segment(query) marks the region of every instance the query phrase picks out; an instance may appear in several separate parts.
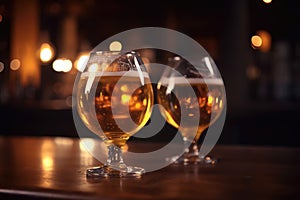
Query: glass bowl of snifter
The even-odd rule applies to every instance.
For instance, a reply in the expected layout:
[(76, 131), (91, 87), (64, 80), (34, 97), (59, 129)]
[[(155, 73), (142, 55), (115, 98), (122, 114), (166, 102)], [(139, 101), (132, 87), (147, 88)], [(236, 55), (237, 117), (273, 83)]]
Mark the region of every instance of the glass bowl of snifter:
[(80, 118), (85, 126), (93, 133), (97, 135), (107, 147), (108, 150), (106, 163), (87, 169), (87, 177), (138, 177), (145, 173), (144, 169), (138, 166), (128, 166), (122, 157), (122, 149), (129, 138), (140, 130), (149, 120), (154, 99), (152, 85), (147, 71), (139, 54), (134, 51), (127, 52), (117, 51), (97, 51), (91, 52), (88, 60), (85, 65), (84, 69), (80, 73), (74, 86), (76, 92), (75, 105)]
[(74, 106), (83, 124), (94, 134), (98, 136), (107, 148), (107, 160), (104, 164), (87, 169), (87, 177), (139, 177), (146, 172), (141, 166), (128, 166), (122, 157), (122, 150), (129, 138), (141, 130), (146, 124), (150, 118), (155, 97), (160, 105), (159, 109), (166, 122), (178, 129), (183, 139), (183, 144), (182, 154), (166, 158), (166, 162), (186, 165), (193, 164), (216, 164), (216, 159), (200, 153), (199, 141), (206, 129), (217, 121), (224, 109), (226, 98), (223, 80), (212, 58), (206, 54), (192, 62), (181, 56), (176, 55), (169, 58), (168, 67), (164, 69), (155, 88), (156, 92), (154, 94), (149, 74), (139, 53), (135, 51), (124, 52), (120, 51), (92, 51), (86, 63), (77, 76), (74, 86), (75, 101)]
[(219, 118), (224, 109), (226, 98), (223, 80), (212, 58), (207, 55), (197, 59), (193, 64), (183, 57), (176, 55), (168, 59), (168, 67), (164, 71), (157, 85), (157, 99), (161, 109), (160, 108), (161, 113), (169, 124), (177, 128), (182, 135), (184, 146), (182, 155), (176, 155), (172, 157), (166, 158), (169, 162), (172, 162), (186, 165), (193, 164), (198, 164), (211, 165), (216, 164), (217, 159), (211, 157), (200, 153), (200, 147), (199, 142), (200, 138), (204, 136), (205, 131)]

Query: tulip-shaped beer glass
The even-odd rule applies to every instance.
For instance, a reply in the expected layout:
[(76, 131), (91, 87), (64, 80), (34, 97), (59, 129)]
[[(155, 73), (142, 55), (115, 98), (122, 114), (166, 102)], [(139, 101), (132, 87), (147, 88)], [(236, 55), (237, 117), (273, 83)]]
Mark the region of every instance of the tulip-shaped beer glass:
[(211, 57), (205, 56), (192, 64), (182, 57), (176, 56), (169, 59), (169, 66), (171, 67), (165, 70), (157, 86), (157, 95), (158, 103), (162, 105), (161, 112), (169, 124), (170, 124), (179, 130), (182, 135), (184, 142), (184, 153), (180, 156), (176, 156), (168, 159), (172, 162), (183, 163), (184, 165), (206, 163), (214, 164), (216, 160), (208, 156), (200, 155), (198, 142), (201, 135), (207, 128), (215, 122), (220, 115), (226, 102), (225, 91), (223, 81)]
[(132, 166), (127, 166), (122, 158), (121, 151), (127, 140), (144, 126), (150, 117), (153, 103), (153, 92), (149, 76), (138, 53), (133, 52), (96, 51), (91, 53), (89, 58), (82, 73), (79, 74), (79, 80), (76, 86), (76, 106), (80, 117), (85, 126), (103, 140), (108, 149), (108, 156), (106, 164), (96, 167), (87, 169), (87, 177), (125, 177), (132, 176), (136, 177), (141, 176), (144, 172), (143, 168)]

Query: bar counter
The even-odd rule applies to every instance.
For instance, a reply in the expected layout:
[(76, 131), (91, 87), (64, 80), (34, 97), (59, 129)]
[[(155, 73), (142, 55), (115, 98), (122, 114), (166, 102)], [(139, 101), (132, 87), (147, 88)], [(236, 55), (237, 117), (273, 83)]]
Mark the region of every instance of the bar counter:
[[(87, 179), (85, 172), (86, 168), (98, 165), (99, 161), (92, 157), (82, 146), (82, 140), (75, 138), (51, 137), (0, 137), (0, 199), (110, 199), (300, 199), (300, 148), (282, 147), (256, 146), (216, 145), (210, 153), (221, 160), (214, 167), (198, 166), (193, 166), (170, 165), (162, 169), (144, 174), (141, 178), (113, 178)], [(148, 143), (140, 143), (128, 142), (128, 148), (151, 148), (160, 144)]]

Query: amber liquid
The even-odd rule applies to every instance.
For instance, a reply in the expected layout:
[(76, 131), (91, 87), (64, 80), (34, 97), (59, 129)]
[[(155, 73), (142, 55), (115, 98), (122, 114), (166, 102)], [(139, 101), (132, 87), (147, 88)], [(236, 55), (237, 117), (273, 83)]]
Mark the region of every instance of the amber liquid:
[(89, 86), (88, 76), (82, 76), (79, 82), (78, 100), (77, 105), (78, 111), (81, 118), (87, 127), (96, 134), (105, 140), (108, 145), (113, 144), (120, 147), (124, 145), (131, 135), (135, 133), (143, 127), (151, 116), (151, 108), (153, 104), (153, 95), (152, 88), (149, 77), (143, 77), (143, 82), (135, 71), (128, 76), (115, 75), (113, 71), (108, 77), (104, 72), (101, 77), (99, 76), (94, 77), (93, 84)]
[[(188, 83), (181, 81), (176, 84), (176, 80), (171, 92), (167, 92), (169, 86), (165, 84), (158, 86), (158, 103), (162, 105), (164, 109), (161, 109), (161, 111), (168, 123), (175, 127), (179, 129), (183, 137), (188, 140), (192, 141), (193, 139), (198, 140), (202, 132), (212, 124), (218, 117), (222, 111), (224, 103), (224, 89), (222, 81), (218, 79), (215, 81), (209, 81), (205, 82), (197, 79), (187, 79)], [(194, 95), (191, 95), (188, 88), (192, 88), (195, 93)], [(195, 120), (199, 120), (199, 124), (195, 124)], [(181, 109), (184, 109), (185, 113), (181, 113)], [(195, 131), (191, 130), (198, 130), (195, 137)], [(182, 123), (179, 121), (184, 118)]]

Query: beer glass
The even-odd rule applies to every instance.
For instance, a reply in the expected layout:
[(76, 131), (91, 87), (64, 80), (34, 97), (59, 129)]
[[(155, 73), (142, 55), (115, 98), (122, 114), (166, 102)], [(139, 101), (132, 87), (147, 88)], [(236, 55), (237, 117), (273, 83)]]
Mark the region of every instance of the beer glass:
[(87, 128), (102, 139), (108, 149), (108, 155), (106, 163), (102, 165), (87, 169), (87, 177), (140, 177), (145, 171), (144, 169), (136, 166), (127, 166), (122, 157), (122, 148), (130, 137), (142, 128), (146, 123), (150, 117), (153, 103), (153, 92), (149, 76), (138, 53), (133, 51), (129, 52), (99, 51), (91, 53), (85, 67), (79, 75), (79, 80), (76, 87), (76, 106), (79, 115), (82, 121)]
[(211, 57), (205, 56), (194, 62), (193, 64), (189, 62), (181, 56), (176, 56), (169, 59), (169, 67), (163, 72), (162, 76), (157, 85), (157, 97), (158, 103), (162, 105), (160, 110), (167, 122), (179, 130), (182, 135), (184, 143), (184, 153), (180, 156), (175, 156), (167, 159), (170, 162), (184, 163), (184, 165), (205, 163), (208, 164), (215, 164), (216, 160), (209, 156), (199, 155), (199, 139), (205, 130), (217, 120), (223, 109), (226, 101), (225, 92), (223, 81), (218, 71), (214, 62)]

